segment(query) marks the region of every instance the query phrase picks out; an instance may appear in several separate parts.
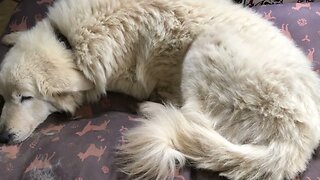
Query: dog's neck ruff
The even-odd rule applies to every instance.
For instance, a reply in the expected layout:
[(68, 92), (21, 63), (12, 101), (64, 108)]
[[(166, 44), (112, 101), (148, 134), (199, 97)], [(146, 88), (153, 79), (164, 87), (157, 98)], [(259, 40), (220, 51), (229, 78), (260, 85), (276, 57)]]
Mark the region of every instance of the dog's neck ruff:
[(69, 49), (73, 49), (72, 48), (67, 38), (57, 29), (55, 29), (55, 34), (60, 43), (62, 43), (65, 47), (65, 48)]

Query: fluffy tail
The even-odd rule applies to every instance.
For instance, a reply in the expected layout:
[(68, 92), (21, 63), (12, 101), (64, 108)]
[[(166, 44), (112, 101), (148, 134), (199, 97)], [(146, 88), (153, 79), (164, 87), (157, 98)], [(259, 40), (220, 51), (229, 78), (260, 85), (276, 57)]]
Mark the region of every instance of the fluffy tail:
[[(175, 113), (174, 109), (165, 109), (155, 103), (145, 104), (144, 108), (140, 108), (146, 116), (150, 116), (146, 119), (140, 119), (142, 124), (126, 133), (125, 137), (126, 143), (119, 147), (119, 152), (117, 158), (117, 163), (122, 171), (123, 171), (134, 179), (141, 179), (145, 180), (150, 179), (164, 180), (171, 176), (172, 177), (176, 169), (182, 167), (185, 163), (185, 158), (184, 154), (176, 150), (173, 143), (178, 140), (175, 132), (178, 127), (173, 127), (179, 124), (171, 123), (172, 118), (177, 119), (183, 118), (181, 114)], [(154, 113), (155, 109), (158, 115), (151, 117)]]
[(306, 163), (310, 157), (311, 152), (306, 152), (289, 143), (272, 142), (269, 146), (247, 145), (238, 145), (230, 142), (218, 133), (212, 129), (211, 121), (204, 115), (191, 110), (182, 109), (178, 110), (171, 106), (166, 107), (152, 103), (148, 103), (143, 106), (142, 111), (147, 114), (147, 118), (142, 120), (142, 124), (134, 129), (130, 130), (126, 135), (127, 143), (120, 147), (118, 163), (124, 172), (136, 179), (151, 179), (164, 180), (173, 177), (175, 170), (181, 167), (185, 164), (186, 158), (191, 160), (192, 163), (199, 168), (207, 169), (217, 171), (222, 171), (221, 175), (225, 176), (231, 179), (270, 179), (274, 180), (288, 178), (292, 178), (299, 172), (305, 169)]

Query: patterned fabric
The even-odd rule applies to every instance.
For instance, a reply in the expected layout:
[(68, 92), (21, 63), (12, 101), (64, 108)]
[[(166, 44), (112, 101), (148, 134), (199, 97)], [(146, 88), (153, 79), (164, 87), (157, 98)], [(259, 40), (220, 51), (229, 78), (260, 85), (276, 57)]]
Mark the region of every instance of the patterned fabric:
[[(122, 180), (127, 178), (125, 175), (117, 170), (113, 162), (114, 156), (114, 147), (123, 142), (122, 135), (125, 131), (137, 125), (136, 119), (138, 116), (136, 112), (137, 101), (129, 96), (109, 92), (107, 96), (97, 103), (89, 105), (85, 105), (79, 109), (73, 118), (65, 114), (55, 114), (49, 117), (47, 121), (39, 127), (31, 137), (21, 144), (12, 146), (0, 145), (0, 180), (33, 179), (71, 179), (78, 180), (95, 179)], [(320, 3), (308, 3), (306, 4), (289, 4), (257, 7), (256, 10), (260, 13), (267, 19), (274, 22), (282, 31), (286, 35), (294, 40), (304, 51), (313, 62), (316, 71), (320, 71)], [(24, 30), (33, 26), (36, 21), (42, 19), (46, 10), (47, 5), (53, 4), (53, 0), (22, 0), (11, 19), (6, 31), (8, 33), (14, 31)], [(209, 171), (198, 170), (188, 167), (176, 174), (175, 180), (222, 180), (226, 178), (219, 177), (217, 173)], [(308, 170), (296, 179), (320, 180), (320, 157), (314, 157), (309, 165)], [(0, 44), (0, 60), (9, 48)], [(0, 105), (4, 101), (0, 99)]]
[(304, 3), (309, 2), (316, 2), (318, 1), (319, 3), (319, 0), (235, 0), (236, 1), (234, 2), (241, 3), (245, 6), (254, 7), (252, 6), (268, 5), (275, 4), (292, 3), (301, 3), (306, 2)]
[(319, 72), (320, 70), (320, 22), (319, 24), (320, 16), (320, 8), (319, 3), (305, 3), (301, 4), (297, 3), (295, 4), (279, 5), (275, 5), (272, 7), (267, 6), (263, 6), (255, 7), (256, 10), (262, 14), (264, 18), (269, 20), (273, 22), (287, 37), (295, 41), (295, 42), (305, 53), (313, 63), (314, 69)]

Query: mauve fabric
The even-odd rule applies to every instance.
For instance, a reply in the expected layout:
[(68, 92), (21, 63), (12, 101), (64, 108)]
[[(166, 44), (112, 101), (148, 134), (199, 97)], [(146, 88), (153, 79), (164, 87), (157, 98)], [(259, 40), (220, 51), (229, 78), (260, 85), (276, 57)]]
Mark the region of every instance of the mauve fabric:
[(319, 0), (235, 0), (235, 2), (241, 3), (246, 6), (252, 7), (254, 6), (269, 5), (276, 4), (293, 3), (302, 3), (315, 2), (319, 2)]
[[(121, 180), (129, 179), (124, 174), (118, 171), (114, 163), (115, 147), (123, 142), (123, 133), (139, 123), (135, 120), (138, 116), (136, 112), (138, 101), (128, 96), (121, 94), (109, 92), (108, 95), (95, 104), (85, 105), (81, 107), (73, 117), (65, 114), (52, 114), (45, 123), (41, 125), (31, 137), (21, 144), (12, 146), (0, 145), (0, 179), (5, 180), (28, 179), (53, 179), (96, 180), (100, 179)], [(287, 36), (293, 39), (296, 43), (308, 56), (313, 62), (315, 70), (319, 72), (320, 68), (320, 3), (311, 3), (307, 4), (289, 4), (264, 6), (256, 7), (256, 10), (269, 20), (274, 22)], [(6, 33), (23, 30), (32, 27), (36, 21), (44, 17), (48, 5), (52, 4), (54, 0), (22, 0), (19, 4), (6, 30)], [(218, 177), (218, 173), (207, 171), (197, 170), (189, 166), (174, 175), (176, 180), (222, 180), (226, 178)], [(314, 156), (308, 167), (307, 171), (297, 179), (320, 180), (320, 157)], [(9, 48), (0, 44), (0, 60)]]

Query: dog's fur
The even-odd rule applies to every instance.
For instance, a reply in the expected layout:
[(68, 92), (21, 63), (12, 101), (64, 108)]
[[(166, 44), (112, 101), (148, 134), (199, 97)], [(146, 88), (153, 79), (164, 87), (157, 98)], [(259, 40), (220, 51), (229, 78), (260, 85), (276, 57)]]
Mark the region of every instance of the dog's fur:
[[(151, 97), (159, 97), (169, 105), (146, 103), (141, 105), (141, 110), (145, 116), (140, 125), (127, 133), (125, 144), (119, 148), (118, 162), (126, 173), (137, 179), (166, 179), (172, 176), (176, 168), (183, 167), (187, 158), (195, 167), (222, 172), (221, 175), (234, 179), (268, 179), (273, 180), (291, 178), (303, 171), (314, 150), (319, 143), (320, 135), (319, 104), (320, 97), (318, 76), (311, 70), (310, 63), (305, 56), (295, 45), (268, 22), (249, 10), (223, 0), (63, 0), (55, 3), (49, 10), (48, 16), (29, 31), (12, 33), (4, 37), (5, 42), (14, 45), (4, 59), (0, 75), (1, 92), (6, 100), (1, 119), (2, 132), (10, 135), (10, 142), (20, 142), (27, 138), (38, 125), (51, 113), (57, 111), (65, 111), (72, 112), (85, 101), (95, 101), (108, 90), (122, 92), (140, 99)], [(68, 49), (57, 38), (55, 34), (56, 29), (66, 36), (72, 48)]]

